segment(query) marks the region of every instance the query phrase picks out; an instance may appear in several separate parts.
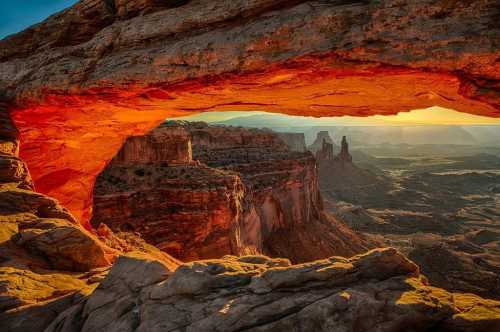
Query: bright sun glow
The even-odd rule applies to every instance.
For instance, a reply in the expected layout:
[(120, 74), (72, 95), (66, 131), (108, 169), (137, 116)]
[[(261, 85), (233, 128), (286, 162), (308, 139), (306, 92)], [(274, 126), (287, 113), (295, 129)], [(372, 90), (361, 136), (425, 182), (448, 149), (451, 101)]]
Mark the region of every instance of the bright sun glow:
[[(316, 118), (308, 117), (290, 116), (275, 114), (271, 116), (285, 119), (289, 119), (289, 126), (304, 125), (341, 125), (364, 125), (446, 125), (500, 125), (500, 118), (492, 118), (464, 113), (459, 112), (452, 110), (436, 106), (430, 108), (414, 110), (409, 112), (402, 112), (396, 115), (391, 115), (387, 116), (377, 115), (366, 117), (355, 117), (349, 116)], [(180, 119), (195, 121), (220, 122), (236, 118), (259, 115), (263, 117), (269, 116), (269, 113), (261, 112), (214, 112), (210, 113), (205, 113), (179, 118)]]

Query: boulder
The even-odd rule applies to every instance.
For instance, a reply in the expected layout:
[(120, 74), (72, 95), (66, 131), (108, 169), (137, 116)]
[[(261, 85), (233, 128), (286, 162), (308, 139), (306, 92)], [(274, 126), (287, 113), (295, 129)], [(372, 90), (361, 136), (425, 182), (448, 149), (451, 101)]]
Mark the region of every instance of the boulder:
[[(468, 294), (455, 294), (429, 285), (415, 264), (393, 248), (375, 250), (351, 258), (333, 257), (323, 260), (291, 266), (287, 260), (269, 258), (264, 256), (224, 257), (220, 259), (193, 262), (180, 266), (168, 279), (157, 265), (147, 261), (131, 261), (127, 259), (119, 259), (106, 279), (93, 294), (84, 301), (63, 313), (48, 327), (46, 331), (92, 331), (105, 329), (109, 331), (168, 331), (172, 330), (201, 331), (333, 331), (421, 331), (426, 330), (449, 331), (496, 331), (500, 325), (500, 303)], [(149, 278), (139, 282), (136, 276), (128, 274), (132, 265), (136, 271), (148, 271)]]

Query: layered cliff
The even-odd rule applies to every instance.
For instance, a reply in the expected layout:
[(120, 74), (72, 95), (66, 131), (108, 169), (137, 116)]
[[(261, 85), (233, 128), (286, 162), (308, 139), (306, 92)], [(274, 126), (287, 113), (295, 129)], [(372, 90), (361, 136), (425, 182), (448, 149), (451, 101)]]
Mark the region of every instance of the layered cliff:
[[(263, 110), (304, 115), (354, 115), (385, 114), (436, 105), (491, 116), (499, 116), (497, 0), (457, 1), (424, 0), (332, 1), (237, 0), (232, 1), (81, 0), (76, 5), (19, 34), (0, 41), (0, 100), (7, 103), (0, 106), (0, 171), (2, 179), (0, 198), (1, 302), (0, 326), (8, 331), (28, 331), (44, 329), (68, 331), (159, 329), (171, 328), (201, 330), (219, 326), (237, 330), (328, 330), (340, 326), (353, 330), (407, 331), (409, 327), (445, 330), (498, 331), (498, 303), (463, 294), (454, 294), (428, 286), (415, 272), (415, 267), (393, 251), (349, 259), (332, 258), (327, 262), (290, 266), (281, 260), (253, 257), (194, 263), (180, 269), (170, 285), (168, 276), (178, 263), (157, 251), (158, 259), (121, 256), (97, 292), (92, 290), (101, 282), (106, 267), (119, 254), (120, 241), (111, 237), (101, 239), (79, 226), (71, 215), (55, 199), (32, 191), (32, 178), (37, 189), (58, 199), (85, 223), (90, 213), (92, 188), (95, 178), (119, 150), (127, 136), (147, 133), (166, 117), (213, 110)], [(15, 132), (8, 113), (20, 129), (20, 137)], [(161, 289), (151, 297), (150, 286)], [(16, 154), (21, 137), (21, 160)], [(254, 279), (258, 287), (244, 287)], [(104, 226), (100, 233), (111, 234)], [(71, 271), (79, 267), (90, 271)], [(30, 166), (31, 177), (23, 160)]]
[(368, 244), (339, 222), (324, 213), (319, 190), (318, 177), (315, 159), (310, 153), (291, 152), (277, 133), (255, 129), (246, 129), (226, 127), (212, 127), (201, 124), (194, 124), (188, 128), (193, 138), (193, 157), (210, 166), (237, 172), (248, 190), (245, 197), (241, 235), (245, 242), (255, 244), (257, 251), (278, 257), (286, 257), (296, 262), (318, 259), (332, 254), (349, 255), (367, 248)]
[(90, 215), (92, 189), (95, 178), (116, 153), (127, 136), (144, 134), (168, 117), (196, 112), (234, 110), (257, 110), (302, 115), (321, 116), (387, 114), (437, 105), (461, 111), (498, 117), (498, 49), (497, 0), (480, 0), (463, 2), (434, 0), (330, 1), (239, 0), (235, 1), (151, 1), (142, 0), (124, 1), (82, 0), (70, 8), (23, 32), (0, 41), (0, 98), (6, 100), (24, 142), (21, 155), (29, 165), (34, 182), (40, 191), (58, 199), (85, 223)]
[(328, 131), (319, 131), (317, 134), (315, 139), (312, 144), (308, 146), (308, 150), (315, 154), (322, 150), (324, 147), (324, 143), (327, 143), (332, 145), (332, 154), (337, 152), (339, 149), (338, 147), (330, 136)]
[(70, 332), (104, 330), (113, 331), (161, 331), (167, 329), (186, 328), (201, 331), (210, 331), (222, 326), (224, 330), (265, 330), (280, 331), (294, 328), (302, 331), (317, 330), (331, 330), (332, 326), (359, 331), (371, 331), (375, 325), (379, 331), (407, 331), (409, 326), (447, 331), (497, 331), (500, 323), (500, 303), (465, 294), (454, 294), (429, 286), (414, 264), (393, 249), (377, 250), (351, 258), (332, 257), (321, 261), (292, 266), (287, 259), (272, 259), (262, 256), (225, 257), (218, 260), (193, 262), (178, 268), (178, 261), (133, 238), (118, 238), (102, 225), (94, 235), (83, 229), (68, 212), (53, 199), (32, 191), (26, 167), (16, 155), (19, 144), (16, 130), (9, 120), (0, 116), (2, 127), (0, 138), (0, 160), (15, 158), (23, 166), (11, 173), (11, 163), (0, 163), (0, 171), (3, 175), (0, 186), (0, 325), (6, 332), (43, 331)]
[[(366, 248), (367, 244), (346, 227), (324, 214), (319, 190), (315, 161), (310, 153), (290, 151), (279, 135), (267, 130), (245, 129), (232, 127), (210, 126), (204, 123), (167, 122), (144, 136), (129, 138), (118, 154), (98, 177), (94, 191), (94, 204), (92, 224), (97, 228), (102, 222), (114, 230), (127, 230), (140, 233), (145, 240), (170, 254), (183, 260), (192, 260), (202, 258), (217, 258), (227, 254), (246, 254), (261, 253), (289, 258), (296, 262), (325, 257), (333, 254), (350, 255)], [(159, 160), (158, 153), (171, 148), (170, 154)], [(155, 141), (157, 151), (147, 149), (151, 146), (151, 141)], [(188, 151), (187, 155), (178, 156), (177, 150)], [(131, 151), (142, 151), (138, 159)], [(128, 154), (132, 160), (123, 159)]]
[(108, 269), (120, 254), (135, 252), (143, 254), (145, 258), (161, 260), (166, 268), (173, 269), (180, 263), (148, 245), (131, 245), (101, 228), (99, 232), (92, 233), (84, 229), (72, 215), (53, 198), (34, 192), (27, 167), (18, 156), (19, 139), (17, 131), (8, 118), (3, 117), (0, 111), (0, 201), (0, 325), (3, 331), (31, 331), (42, 330), (59, 314), (93, 291), (104, 277)]

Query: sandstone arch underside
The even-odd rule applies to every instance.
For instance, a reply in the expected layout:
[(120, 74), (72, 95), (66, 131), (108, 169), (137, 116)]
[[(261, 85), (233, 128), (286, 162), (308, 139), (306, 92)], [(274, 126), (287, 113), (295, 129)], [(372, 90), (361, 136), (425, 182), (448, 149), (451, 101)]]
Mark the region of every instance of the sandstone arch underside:
[(28, 164), (37, 190), (57, 198), (84, 222), (89, 217), (94, 179), (119, 148), (127, 136), (145, 133), (166, 118), (209, 111), (239, 110), (276, 112), (299, 115), (323, 116), (389, 114), (437, 105), (469, 113), (500, 117), (500, 9), (496, 0), (456, 1), (452, 0), (308, 1), (261, 0), (208, 1), (193, 0), (179, 6), (170, 6), (168, 1), (141, 0), (129, 1), (82, 0), (72, 7), (23, 32), (0, 41), (0, 98), (4, 106), (0, 112), (9, 112), (20, 132), (21, 156)]

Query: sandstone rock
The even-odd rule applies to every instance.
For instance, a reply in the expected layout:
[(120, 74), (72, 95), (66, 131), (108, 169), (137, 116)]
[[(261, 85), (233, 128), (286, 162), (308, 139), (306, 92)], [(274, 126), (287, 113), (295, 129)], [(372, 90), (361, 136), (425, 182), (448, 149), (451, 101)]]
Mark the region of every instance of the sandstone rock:
[(325, 138), (323, 138), (322, 143), (321, 149), (316, 152), (316, 160), (319, 164), (324, 161), (333, 161), (334, 159), (334, 144), (332, 143), (328, 143)]
[[(475, 245), (467, 240), (467, 236), (459, 235), (448, 237), (439, 237), (433, 241), (423, 241), (415, 236), (412, 241), (413, 246), (408, 251), (408, 256), (421, 266), (423, 272), (434, 285), (445, 288), (452, 291), (474, 293), (487, 298), (500, 299), (500, 262), (498, 257), (495, 253), (495, 248), (490, 253), (482, 247)], [(472, 233), (467, 235), (474, 238)]]
[(146, 133), (166, 118), (198, 112), (232, 110), (257, 110), (302, 115), (321, 116), (387, 114), (437, 105), (466, 112), (498, 116), (498, 32), (495, 0), (481, 0), (464, 2), (391, 0), (360, 2), (288, 1), (281, 0), (193, 1), (176, 8), (170, 8), (169, 2), (144, 0), (112, 1), (84, 0), (40, 24), (0, 42), (0, 99), (8, 100), (12, 116), (19, 126), (24, 147), (22, 157), (28, 164), (36, 186), (42, 192), (56, 198), (85, 224), (89, 218), (94, 180), (106, 163), (114, 156), (126, 137)]
[(84, 301), (62, 313), (47, 329), (61, 331), (93, 331), (107, 329), (125, 331), (132, 331), (137, 325), (140, 301), (138, 297), (141, 291), (151, 285), (162, 282), (171, 274), (172, 270), (161, 262), (138, 253), (119, 257), (108, 275), (91, 296)]
[(104, 237), (108, 243), (113, 244), (119, 241), (112, 234), (101, 232), (98, 237), (83, 228), (75, 218), (54, 199), (32, 191), (33, 188), (26, 165), (18, 157), (18, 149), (17, 132), (10, 122), (3, 121), (0, 125), (0, 196), (0, 324), (2, 331), (17, 332), (44, 330), (59, 314), (91, 293), (103, 278), (116, 255), (121, 252), (144, 259), (161, 261), (164, 266), (174, 269), (179, 265), (178, 261), (145, 244), (139, 245), (138, 241), (122, 240), (123, 248), (117, 245), (114, 250), (101, 241)]
[[(83, 0), (71, 8), (20, 34), (0, 41), (0, 99), (9, 101), (9, 111), (19, 128), (23, 146), (22, 157), (30, 166), (35, 185), (45, 193), (54, 194), (78, 216), (85, 216), (91, 205), (91, 192), (95, 177), (115, 154), (126, 137), (147, 132), (167, 116), (212, 110), (262, 110), (307, 115), (354, 115), (385, 114), (436, 105), (498, 117), (498, 35), (496, 1), (411, 1), (343, 2), (263, 0), (247, 1), (191, 1), (183, 6), (171, 9), (148, 0), (114, 1)], [(417, 275), (402, 275), (383, 280), (365, 280), (332, 289), (317, 281), (262, 294), (254, 294), (248, 285), (234, 287), (234, 280), (202, 297), (180, 295), (158, 299), (149, 298), (150, 289), (164, 287), (168, 282), (148, 286), (144, 283), (128, 282), (133, 276), (124, 268), (125, 274), (110, 280), (109, 284), (132, 285), (131, 289), (96, 293), (96, 299), (82, 301), (59, 316), (50, 329), (70, 331), (93, 330), (97, 327), (118, 331), (175, 329), (212, 330), (216, 328), (227, 330), (331, 330), (339, 327), (348, 330), (407, 330), (409, 326), (415, 329), (498, 331), (498, 302), (482, 300), (474, 296), (450, 293), (429, 286)], [(59, 282), (51, 292), (49, 263), (42, 257), (35, 257), (9, 240), (1, 243), (1, 276), (14, 265), (24, 286), (35, 277), (50, 291), (42, 292), (36, 287), (31, 300), (22, 300), (22, 294), (9, 296), (15, 277), (2, 282), (2, 299), (7, 299), (9, 310), (1, 316), (3, 329), (23, 331), (39, 329), (69, 303), (57, 291)], [(52, 200), (18, 187), (24, 176), (16, 176), (2, 188), (0, 200), (1, 236), (11, 240), (17, 224), (60, 215), (71, 224), (74, 220)], [(4, 126), (5, 108), (0, 109), (0, 152), (14, 157), (18, 149), (17, 135), (10, 124)], [(88, 303), (110, 303), (101, 298), (125, 294), (109, 306), (85, 312)], [(67, 282), (74, 274), (64, 273), (64, 283), (74, 295), (79, 292), (80, 284)], [(162, 281), (164, 274), (155, 262), (155, 267), (152, 282)], [(43, 316), (43, 321), (29, 320), (39, 314)], [(13, 322), (11, 314), (23, 318)], [(26, 308), (14, 307), (28, 303)]]
[(15, 127), (6, 111), (5, 105), (0, 102), (0, 186), (5, 186), (6, 184), (23, 189), (33, 189), (33, 184), (28, 169), (22, 160), (18, 158), (19, 154), (19, 143), (18, 139), (19, 133)]
[[(314, 1), (295, 1), (271, 0), (202, 2), (141, 0), (108, 2), (92, 0), (84, 0), (34, 27), (2, 41), (1, 56), (3, 74), (0, 89), (21, 99), (45, 90), (77, 93), (96, 87), (108, 87), (107, 83), (112, 79), (116, 88), (127, 89), (131, 86), (159, 86), (189, 78), (233, 72), (243, 73), (292, 60), (314, 53), (346, 61), (359, 61), (358, 68), (369, 62), (413, 68), (414, 75), (426, 68), (449, 73), (460, 72), (461, 90), (454, 93), (496, 103), (492, 91), (498, 88), (494, 48), (497, 42), (494, 11), (495, 3), (491, 0), (475, 1), (457, 5), (429, 0), (416, 3), (407, 0), (396, 7), (394, 0), (385, 0), (378, 3), (322, 3)], [(436, 99), (439, 103), (447, 99), (439, 97), (439, 90), (432, 95), (419, 96), (411, 95), (413, 99)], [(340, 90), (334, 96), (338, 98), (345, 97), (350, 91)], [(477, 38), (469, 39), (467, 31), (475, 31)], [(186, 35), (186, 40), (171, 37), (175, 35)], [(231, 25), (238, 16), (246, 19)], [(21, 66), (28, 69), (21, 73), (15, 69)], [(440, 35), (431, 34), (435, 31), (449, 31)], [(56, 61), (39, 61), (53, 56)], [(174, 3), (186, 5), (170, 9)], [(386, 98), (385, 103), (394, 102), (395, 98)], [(143, 62), (135, 62), (141, 55), (145, 58)], [(194, 58), (195, 51), (205, 57)], [(385, 94), (397, 92), (386, 88)], [(86, 27), (76, 31), (73, 26)], [(35, 71), (39, 74), (25, 79)], [(78, 59), (71, 57), (78, 51)], [(463, 25), (468, 22), (468, 30)]]
[[(343, 166), (352, 163), (352, 157), (349, 152), (348, 144), (345, 136), (343, 136), (341, 143), (341, 149), (339, 153), (334, 156), (334, 152), (335, 144), (330, 137), (327, 131), (320, 131), (317, 136), (316, 141), (310, 146), (310, 150), (316, 150), (316, 159), (319, 165), (326, 163), (326, 164), (330, 164), (333, 162), (339, 163)], [(318, 148), (318, 140), (321, 139), (321, 144)]]
[(65, 208), (61, 207), (56, 200), (47, 196), (28, 190), (13, 188), (10, 186), (5, 186), (0, 189), (0, 210), (3, 214), (3, 216), (25, 213), (35, 215), (41, 218), (59, 218), (68, 220), (76, 226), (77, 222), (71, 214)]
[(146, 14), (154, 12), (159, 10), (181, 6), (189, 2), (191, 0), (139, 0), (135, 1), (121, 0), (115, 0), (114, 3), (114, 8), (117, 16), (122, 19), (124, 18), (128, 18)]
[[(262, 253), (278, 257), (286, 257), (295, 262), (312, 260), (333, 255), (350, 255), (361, 252), (369, 245), (346, 227), (322, 213), (322, 202), (319, 195), (315, 161), (309, 153), (291, 152), (278, 135), (268, 130), (247, 129), (230, 127), (210, 126), (205, 123), (193, 123), (168, 121), (147, 135), (128, 140), (118, 154), (98, 178), (94, 190), (94, 215), (91, 223), (97, 228), (101, 222), (107, 225), (114, 231), (137, 231), (147, 242), (184, 261), (220, 257), (227, 254), (247, 254)], [(189, 151), (180, 157), (178, 151)], [(136, 154), (129, 151), (143, 151)]]
[[(100, 270), (81, 272), (62, 271), (58, 269), (69, 267), (64, 257), (69, 254), (57, 250), (66, 249), (61, 246), (61, 242), (69, 242), (62, 239), (53, 243), (54, 247), (50, 248), (38, 246), (46, 252), (28, 250), (17, 244), (19, 235), (19, 225), (26, 223), (36, 223), (44, 220), (28, 213), (13, 215), (0, 215), (0, 324), (5, 331), (11, 332), (37, 330), (46, 326), (60, 313), (75, 303), (84, 296), (90, 294), (97, 285), (98, 276), (106, 271)], [(87, 255), (92, 263), (93, 252), (85, 253), (81, 252), (80, 255)], [(65, 220), (56, 221), (69, 223), (67, 228), (77, 228), (73, 224)], [(44, 232), (50, 232), (49, 228)], [(67, 249), (75, 249), (73, 246)]]
[(0, 155), (0, 183), (18, 183), (17, 187), (21, 189), (33, 189), (33, 184), (28, 170), (26, 166), (23, 161), (16, 157), (10, 156), (4, 156)]
[[(33, 331), (48, 325), (58, 314), (77, 302), (81, 297), (88, 294), (97, 286), (98, 276), (106, 271), (99, 270), (88, 271), (91, 268), (110, 265), (111, 254), (106, 258), (104, 245), (99, 243), (97, 239), (79, 226), (67, 211), (61, 209), (55, 200), (27, 190), (18, 189), (16, 183), (0, 185), (0, 326), (6, 331), (12, 332)], [(68, 270), (84, 271), (86, 272), (73, 272)]]
[(62, 270), (81, 271), (87, 271), (92, 269), (111, 265), (113, 259), (116, 253), (100, 243), (98, 239), (82, 228), (64, 219), (39, 219), (33, 222), (21, 224), (16, 243), (36, 253), (41, 253), (46, 256), (54, 269)]
[[(363, 205), (370, 200), (382, 204), (387, 204), (388, 200), (387, 195), (381, 195), (392, 189), (393, 184), (389, 178), (371, 170), (362, 168), (352, 161), (350, 154), (340, 154), (331, 159), (326, 159), (322, 158), (318, 159), (318, 168), (320, 191), (326, 202), (337, 204), (337, 202), (351, 202), (356, 205)], [(351, 221), (347, 224), (354, 229), (360, 231), (365, 231), (371, 228), (372, 230), (376, 228), (380, 229), (393, 227), (398, 228), (397, 222), (393, 225), (389, 223), (383, 218), (377, 218), (369, 215), (359, 206), (338, 206), (340, 207), (326, 209), (335, 212), (339, 219), (345, 222)], [(398, 205), (389, 205), (387, 208), (397, 209)], [(433, 221), (430, 217), (428, 222), (432, 223)], [(420, 224), (413, 227), (421, 227)]]
[(135, 136), (129, 137), (113, 160), (114, 164), (122, 164), (131, 165), (139, 163), (156, 163), (179, 164), (189, 164), (192, 160), (191, 142), (189, 133), (181, 128), (172, 128), (171, 130), (165, 131), (153, 131), (141, 137)]
[(322, 150), (324, 145), (323, 141), (324, 142), (332, 145), (332, 153), (336, 153), (338, 151), (338, 147), (330, 136), (328, 131), (319, 131), (317, 134), (315, 139), (313, 143), (309, 146), (308, 145), (308, 150), (311, 151), (316, 156), (317, 152)]
[(138, 232), (145, 241), (182, 260), (190, 260), (219, 257), (232, 252), (236, 244), (235, 230), (238, 219), (238, 207), (243, 190), (242, 184), (237, 176), (228, 172), (223, 172), (203, 166), (190, 165), (164, 166), (160, 164), (141, 164), (123, 167), (111, 165), (99, 176), (95, 188), (93, 225), (97, 227), (101, 223), (106, 224), (114, 231)]
[(352, 163), (352, 157), (349, 152), (348, 144), (346, 138), (346, 136), (343, 136), (341, 144), (341, 150), (339, 154), (335, 157), (335, 161), (339, 162), (343, 164), (350, 163)]
[[(193, 157), (210, 166), (238, 172), (248, 192), (240, 232), (244, 243), (249, 243), (261, 253), (277, 257), (286, 257), (295, 262), (303, 262), (334, 255), (344, 255), (349, 256), (365, 250), (370, 244), (357, 236), (346, 227), (323, 213), (323, 205), (318, 188), (318, 179), (315, 161), (310, 153), (291, 152), (278, 140), (276, 134), (256, 129), (247, 130), (236, 128), (212, 128), (201, 125), (195, 125), (190, 130), (193, 137)], [(247, 137), (239, 143), (234, 139), (224, 139), (233, 135)]]
[[(395, 250), (390, 249), (380, 249), (350, 258), (333, 257), (320, 261), (291, 266), (285, 261), (256, 256), (238, 258), (230, 255), (221, 259), (195, 262), (186, 264), (177, 269), (170, 278), (163, 280), (162, 273), (150, 273), (154, 277), (138, 286), (133, 281), (130, 288), (121, 286), (126, 282), (131, 282), (126, 269), (115, 267), (104, 282), (88, 299), (64, 312), (48, 327), (46, 331), (90, 331), (104, 328), (110, 331), (161, 331), (170, 330), (211, 331), (215, 330), (232, 331), (248, 330), (253, 331), (329, 331), (333, 329), (345, 331), (419, 331), (433, 329), (441, 331), (495, 331), (500, 325), (500, 303), (482, 299), (474, 295), (449, 293), (443, 290), (429, 286), (414, 264)], [(110, 293), (119, 294), (120, 301), (110, 302)], [(131, 262), (119, 259), (116, 265), (128, 266)], [(143, 270), (150, 263), (143, 262)]]

